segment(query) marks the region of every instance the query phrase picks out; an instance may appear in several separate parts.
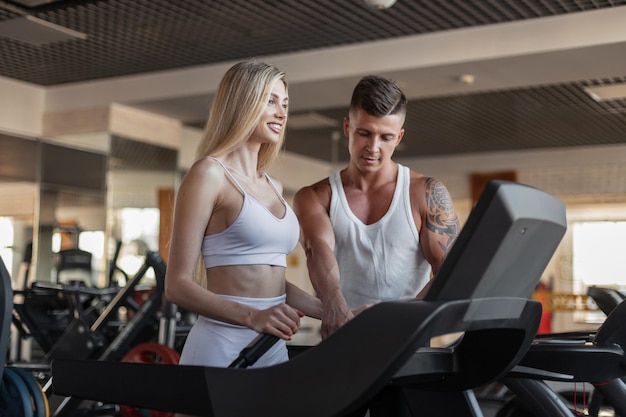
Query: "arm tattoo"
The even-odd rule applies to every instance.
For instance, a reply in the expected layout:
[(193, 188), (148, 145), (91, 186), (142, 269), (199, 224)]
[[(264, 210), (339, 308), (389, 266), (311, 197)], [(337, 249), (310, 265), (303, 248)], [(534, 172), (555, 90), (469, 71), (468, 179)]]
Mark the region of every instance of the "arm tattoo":
[(439, 244), (446, 254), (458, 236), (460, 227), (458, 218), (454, 210), (452, 200), (445, 186), (439, 181), (429, 177), (426, 183), (426, 227), (431, 231), (443, 236), (447, 236), (447, 240)]

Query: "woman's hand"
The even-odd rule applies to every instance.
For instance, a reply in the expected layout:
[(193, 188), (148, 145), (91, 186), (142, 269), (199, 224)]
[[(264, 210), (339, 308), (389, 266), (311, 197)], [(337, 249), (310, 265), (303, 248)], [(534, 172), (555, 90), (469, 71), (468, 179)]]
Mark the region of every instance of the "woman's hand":
[(252, 323), (251, 328), (260, 333), (265, 333), (273, 335), (286, 340), (291, 340), (291, 338), (298, 330), (300, 326), (300, 318), (306, 315), (301, 311), (293, 308), (288, 305), (283, 303), (264, 310), (258, 310), (253, 313), (252, 318)]

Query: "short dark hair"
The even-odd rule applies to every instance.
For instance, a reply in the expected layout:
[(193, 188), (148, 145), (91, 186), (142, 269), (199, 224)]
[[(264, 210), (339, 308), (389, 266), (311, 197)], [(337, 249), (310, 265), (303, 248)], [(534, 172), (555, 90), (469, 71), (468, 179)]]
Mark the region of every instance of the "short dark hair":
[(374, 75), (369, 75), (362, 78), (354, 88), (351, 100), (350, 110), (361, 109), (373, 116), (380, 117), (399, 114), (403, 116), (406, 114), (407, 100), (404, 94), (396, 82), (386, 78)]

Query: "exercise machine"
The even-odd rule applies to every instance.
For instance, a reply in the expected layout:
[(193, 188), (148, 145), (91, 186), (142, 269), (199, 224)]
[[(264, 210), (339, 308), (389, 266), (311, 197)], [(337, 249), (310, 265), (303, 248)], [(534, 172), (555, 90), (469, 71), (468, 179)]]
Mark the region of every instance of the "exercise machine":
[[(82, 398), (203, 416), (230, 417), (257, 415), (317, 417), (359, 415), (368, 407), (373, 416), (400, 416), (481, 415), (471, 389), (505, 376), (526, 353), (536, 334), (541, 316), (541, 304), (529, 298), (566, 230), (565, 207), (561, 201), (537, 189), (518, 183), (492, 181), (486, 187), (423, 300), (400, 300), (379, 303), (363, 312), (326, 339), (284, 363), (266, 368), (245, 369), (58, 359), (51, 363), (57, 392)], [(430, 347), (432, 337), (458, 332), (464, 333), (454, 344), (440, 348)]]
[[(134, 347), (147, 342), (164, 343), (168, 340), (161, 340), (162, 311), (170, 311), (163, 297), (163, 291), (166, 267), (158, 252), (147, 251), (144, 263), (124, 287), (91, 288), (76, 282), (71, 284), (33, 283), (32, 288), (24, 292), (24, 304), (15, 304), (11, 315), (6, 316), (22, 329), (19, 331), (35, 337), (40, 344), (46, 348), (44, 360), (37, 364), (11, 364), (17, 368), (35, 368), (49, 375), (49, 363), (56, 359), (63, 358), (106, 360), (123, 360), (126, 354)], [(43, 294), (44, 300), (61, 300), (62, 305), (54, 316), (61, 322), (62, 332), (53, 339), (44, 337), (49, 329), (42, 331), (36, 317), (29, 315), (33, 310), (28, 308), (35, 295)], [(74, 415), (76, 410), (97, 406), (92, 403), (66, 396), (56, 409), (55, 416)], [(140, 303), (136, 300), (135, 293), (149, 269), (154, 271), (156, 285)], [(48, 377), (43, 384), (46, 393), (55, 394), (53, 379)], [(126, 320), (119, 320), (119, 309), (125, 309), (130, 317)], [(114, 409), (114, 405), (105, 404), (97, 412)], [(10, 277), (5, 279), (10, 287)], [(94, 303), (99, 305), (94, 309)]]
[[(6, 367), (3, 359), (0, 368), (0, 416), (5, 417), (49, 417), (49, 407), (46, 394), (32, 374), (20, 368)], [(10, 276), (1, 257), (0, 259), (0, 354), (3, 358), (7, 358), (12, 318), (13, 294)]]
[[(91, 253), (77, 249), (67, 249), (56, 254), (57, 282), (33, 282), (29, 287), (26, 273), (14, 292), (13, 325), (17, 332), (12, 348), (11, 359), (16, 362), (33, 360), (30, 349), (22, 353), (22, 341), (27, 341), (31, 346), (44, 355), (51, 351), (73, 320), (78, 317), (91, 325), (109, 302), (120, 289), (119, 285), (111, 284), (104, 288), (92, 288), (90, 280), (84, 280), (85, 274), (91, 274)], [(29, 243), (24, 263), (30, 268), (32, 247)], [(67, 271), (81, 271), (76, 275), (65, 275), (65, 282), (57, 277)], [(117, 250), (111, 264), (115, 264), (119, 252)], [(32, 346), (33, 341), (37, 344)]]
[[(60, 358), (81, 358), (102, 361), (121, 361), (125, 354), (135, 346), (145, 342), (156, 341), (155, 335), (159, 333), (160, 318), (158, 313), (163, 305), (163, 291), (166, 267), (158, 252), (148, 251), (143, 264), (133, 277), (116, 295), (94, 322), (90, 326), (78, 318), (72, 323), (59, 341), (47, 355), (47, 359), (51, 362)], [(151, 267), (155, 271), (156, 286), (143, 301), (139, 306), (133, 296), (134, 290)], [(78, 409), (86, 405), (90, 407), (98, 404), (70, 396), (66, 396), (56, 409), (54, 416), (70, 416)], [(133, 313), (131, 318), (122, 325), (116, 322), (119, 307), (132, 308)], [(107, 331), (113, 321), (114, 337), (108, 340), (103, 336)], [(56, 387), (56, 382), (52, 376), (52, 389), (55, 394), (60, 394)]]
[[(626, 416), (626, 384), (624, 380), (626, 376), (626, 328), (623, 324), (626, 320), (626, 303), (618, 291), (590, 286), (588, 293), (603, 311), (608, 314), (605, 320), (597, 331), (548, 334), (537, 338), (519, 363), (502, 381), (515, 396), (498, 412), (498, 417), (530, 416), (535, 417), (559, 417), (570, 416), (577, 412), (560, 394), (554, 391), (548, 382), (557, 382), (591, 384), (593, 388), (587, 411), (589, 416), (598, 417), (602, 403), (610, 405), (616, 415)], [(582, 400), (574, 408), (587, 406)], [(576, 391), (573, 398), (577, 398)]]

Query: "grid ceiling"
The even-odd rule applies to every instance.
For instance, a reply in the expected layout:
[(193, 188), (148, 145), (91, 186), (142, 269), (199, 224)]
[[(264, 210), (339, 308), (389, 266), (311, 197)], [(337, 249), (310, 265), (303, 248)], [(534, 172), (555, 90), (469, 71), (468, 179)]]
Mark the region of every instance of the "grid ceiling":
[(44, 86), (236, 60), (253, 56), (270, 55), (476, 26), (500, 23), (626, 5), (626, 0), (445, 0), (398, 1), (391, 9), (375, 14), (359, 0), (109, 0), (58, 1), (35, 8), (19, 7), (19, 1), (5, 2), (5, 8), (0, 7), (0, 22), (27, 14), (87, 35), (87, 39), (36, 46), (0, 37), (0, 75)]
[[(0, 75), (43, 86), (48, 86), (230, 61), (256, 56), (280, 54), (441, 31), (625, 6), (626, 0), (399, 0), (392, 8), (375, 13), (360, 0), (77, 0), (44, 2), (39, 6), (28, 7), (33, 1), (0, 1), (0, 22), (28, 15), (86, 34), (88, 38), (37, 46), (0, 36)], [(581, 80), (576, 83), (416, 100), (411, 102), (407, 119), (404, 148), (398, 152), (399, 156), (444, 154), (498, 150), (620, 143), (626, 142), (626, 103), (621, 99), (598, 104), (581, 91), (583, 87), (624, 82), (626, 74), (616, 74), (615, 79)], [(330, 129), (310, 129), (288, 135), (287, 149), (326, 160), (331, 157)], [(341, 120), (346, 109), (327, 109), (319, 113)], [(346, 152), (343, 147), (339, 156), (345, 160)]]
[[(453, 153), (461, 153), (550, 148), (604, 144), (618, 144), (626, 142), (626, 99), (596, 102), (582, 90), (586, 87), (626, 81), (626, 77), (607, 80), (598, 80), (567, 84), (425, 99), (410, 101), (408, 105), (404, 139), (395, 156), (403, 157), (439, 156)], [(319, 159), (331, 160), (333, 149), (333, 128), (323, 128), (301, 133), (297, 144), (292, 144), (287, 136), (287, 149), (293, 146), (302, 154), (316, 154)], [(318, 113), (340, 121), (346, 115), (347, 109), (332, 109)], [(339, 160), (348, 160), (347, 139), (341, 137), (339, 151)]]

